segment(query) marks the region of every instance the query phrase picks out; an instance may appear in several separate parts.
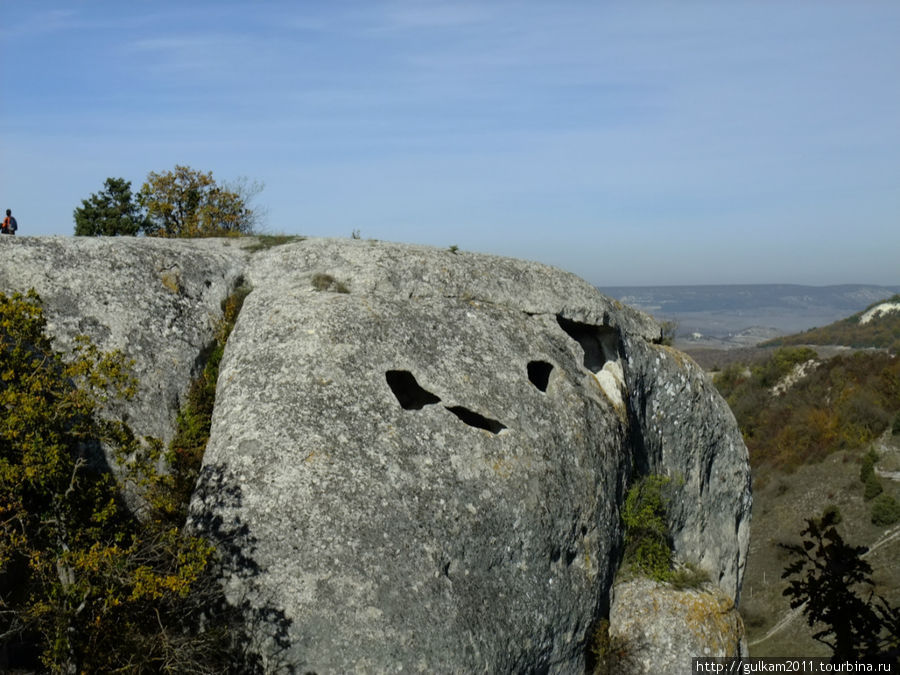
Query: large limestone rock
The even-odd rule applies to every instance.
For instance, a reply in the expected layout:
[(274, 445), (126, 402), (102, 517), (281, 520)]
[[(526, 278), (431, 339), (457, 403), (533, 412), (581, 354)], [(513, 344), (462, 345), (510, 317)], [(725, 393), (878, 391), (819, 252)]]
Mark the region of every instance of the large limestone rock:
[(668, 629), (635, 623), (647, 614), (618, 592), (610, 616), (611, 589), (623, 547), (619, 511), (629, 484), (642, 474), (665, 473), (679, 486), (670, 524), (677, 558), (706, 570), (724, 603), (737, 598), (746, 557), (750, 499), (747, 454), (731, 414), (700, 369), (680, 353), (654, 343), (660, 330), (649, 317), (613, 301), (570, 274), (533, 263), (474, 254), (364, 241), (309, 240), (254, 253), (248, 240), (53, 239), (0, 237), (0, 283), (5, 292), (35, 287), (44, 299), (52, 333), (62, 348), (83, 332), (105, 349), (120, 348), (135, 360), (141, 388), (126, 412), (136, 432), (169, 440), (178, 408), (212, 341), (224, 297), (245, 279), (252, 288), (228, 345), (220, 374), (212, 434), (192, 506), (192, 524), (215, 542), (224, 557), (223, 587), (246, 617), (251, 649), (262, 656), (267, 672), (581, 672), (592, 629), (599, 617), (611, 616), (611, 634), (657, 635), (664, 654)]
[[(486, 256), (370, 242), (306, 241), (256, 257), (247, 278), (253, 287), (225, 353), (205, 470), (193, 507), (197, 525), (221, 542), (240, 542), (226, 584), (231, 601), (253, 608), (254, 633), (272, 669), (296, 667), (317, 672), (580, 672), (592, 623), (605, 612), (622, 545), (619, 508), (634, 470), (672, 475), (682, 487), (674, 520), (677, 554), (704, 569), (734, 598), (746, 553), (749, 506), (747, 455), (731, 416), (698, 368), (678, 354), (651, 343), (659, 330), (648, 317), (614, 303), (574, 276), (540, 265)], [(706, 536), (717, 539), (709, 548), (694, 546)]]
[(714, 587), (679, 590), (645, 579), (638, 579), (615, 585), (613, 593), (609, 631), (613, 649), (606, 655), (607, 665), (613, 672), (644, 673), (659, 675), (680, 675), (691, 672), (692, 658), (732, 658), (746, 655), (743, 623), (731, 597)]
[(246, 253), (226, 239), (197, 241), (123, 238), (45, 238), (0, 236), (0, 290), (8, 294), (36, 289), (43, 301), (48, 328), (58, 348), (68, 350), (75, 336), (83, 333), (104, 350), (122, 349), (135, 362), (134, 371), (139, 380), (138, 393), (123, 411), (136, 432), (168, 441), (173, 435), (174, 421), (192, 378), (202, 366), (203, 353), (214, 339), (216, 323), (221, 316), (221, 303), (239, 282)]
[(626, 336), (624, 349), (627, 354), (626, 373), (632, 436), (638, 473), (668, 475), (679, 483), (679, 495), (670, 505), (670, 530), (676, 551), (682, 559), (692, 562), (708, 573), (715, 582), (733, 598), (739, 598), (749, 536), (751, 498), (747, 451), (732, 413), (706, 374), (686, 356), (676, 350)]

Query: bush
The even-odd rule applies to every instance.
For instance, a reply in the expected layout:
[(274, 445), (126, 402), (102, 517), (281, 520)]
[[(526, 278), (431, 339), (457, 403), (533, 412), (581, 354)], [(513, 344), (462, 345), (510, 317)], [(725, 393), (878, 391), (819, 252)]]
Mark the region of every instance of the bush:
[(781, 396), (772, 397), (768, 384), (776, 382), (798, 362), (811, 355), (806, 349), (777, 350), (768, 361), (752, 370), (741, 364), (731, 365), (713, 380), (735, 414), (755, 468), (768, 464), (788, 471), (802, 464), (818, 461), (836, 450), (866, 447), (892, 425), (897, 416), (900, 397), (900, 360), (883, 353), (860, 353), (850, 356), (838, 356), (826, 361)]
[(885, 527), (893, 525), (900, 521), (900, 505), (894, 497), (886, 494), (882, 494), (873, 501), (871, 508), (871, 522), (876, 525)]
[(874, 468), (879, 458), (877, 452), (871, 447), (861, 460), (860, 473), (859, 477), (861, 482), (866, 483), (875, 477)]
[(865, 501), (869, 501), (878, 496), (883, 492), (883, 487), (877, 477), (873, 474), (865, 481), (863, 495)]
[(349, 287), (343, 282), (335, 279), (332, 275), (324, 273), (316, 273), (311, 280), (313, 288), (317, 291), (331, 291), (346, 294), (350, 292)]
[(792, 371), (795, 366), (817, 358), (817, 353), (807, 347), (784, 347), (775, 351), (768, 361), (754, 369), (754, 374), (763, 387), (772, 387)]
[[(209, 572), (214, 550), (204, 539), (187, 535), (166, 509), (177, 500), (170, 492), (170, 478), (156, 470), (163, 450), (159, 441), (137, 439), (122, 420), (101, 416), (110, 404), (133, 396), (135, 384), (122, 353), (102, 353), (85, 338), (79, 338), (72, 354), (56, 352), (46, 334), (40, 299), (33, 291), (25, 296), (0, 294), (0, 407), (4, 412), (0, 427), (0, 568), (0, 650), (9, 656), (8, 667), (41, 672), (156, 672), (164, 669), (181, 672), (221, 672), (230, 661), (231, 626), (203, 621), (210, 607), (219, 604), (221, 593)], [(142, 495), (137, 513), (124, 502), (123, 494)], [(119, 468), (115, 474), (108, 469), (106, 456), (112, 456)]]
[(623, 511), (623, 520), (625, 528), (625, 563), (642, 574), (657, 581), (667, 581), (671, 578), (672, 562), (672, 551), (668, 533), (666, 488), (671, 482), (667, 476), (651, 475), (641, 479), (628, 492)]

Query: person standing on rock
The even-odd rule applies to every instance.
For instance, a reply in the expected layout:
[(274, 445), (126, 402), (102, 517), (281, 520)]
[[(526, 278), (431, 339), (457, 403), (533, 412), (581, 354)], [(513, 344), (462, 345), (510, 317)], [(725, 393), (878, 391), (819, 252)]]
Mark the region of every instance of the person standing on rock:
[(14, 235), (17, 230), (17, 223), (15, 218), (11, 214), (11, 210), (7, 208), (6, 212), (6, 216), (2, 223), (2, 227), (0, 227), (0, 233)]

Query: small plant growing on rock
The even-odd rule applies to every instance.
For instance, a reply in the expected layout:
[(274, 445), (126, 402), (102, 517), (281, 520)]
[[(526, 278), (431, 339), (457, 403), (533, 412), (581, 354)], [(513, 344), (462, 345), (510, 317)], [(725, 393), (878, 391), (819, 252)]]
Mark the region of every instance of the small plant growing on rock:
[(626, 675), (632, 672), (636, 672), (636, 665), (627, 640), (622, 636), (610, 634), (610, 627), (608, 619), (601, 619), (597, 624), (591, 636), (589, 652), (587, 656), (588, 667), (587, 671), (593, 675)]
[(672, 480), (666, 476), (651, 475), (641, 479), (628, 492), (623, 511), (623, 520), (625, 527), (625, 563), (639, 573), (658, 581), (670, 581), (672, 574), (672, 552), (669, 536), (667, 520), (667, 487)]
[(338, 293), (347, 294), (351, 292), (346, 283), (336, 280), (332, 275), (324, 273), (318, 273), (313, 276), (311, 281), (313, 288), (317, 291), (333, 291)]
[(256, 235), (256, 242), (249, 246), (244, 249), (253, 253), (260, 251), (294, 242), (304, 241), (305, 237), (298, 235), (274, 234), (272, 235)]
[(671, 320), (667, 320), (660, 323), (661, 333), (659, 344), (667, 346), (672, 346), (674, 342), (679, 325), (677, 321)]

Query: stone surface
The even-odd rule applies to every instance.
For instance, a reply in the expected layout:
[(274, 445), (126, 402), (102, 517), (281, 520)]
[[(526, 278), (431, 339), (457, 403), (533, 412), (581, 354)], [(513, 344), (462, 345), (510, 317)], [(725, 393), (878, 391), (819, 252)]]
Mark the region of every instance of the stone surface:
[[(255, 257), (247, 277), (253, 288), (226, 349), (205, 472), (192, 509), (199, 525), (220, 541), (241, 541), (239, 551), (253, 550), (252, 560), (236, 559), (226, 586), (233, 601), (256, 607), (254, 634), (269, 637), (259, 645), (275, 664), (289, 664), (317, 672), (580, 672), (592, 623), (604, 613), (621, 546), (620, 505), (634, 471), (672, 474), (683, 487), (674, 521), (678, 556), (707, 569), (732, 598), (740, 583), (749, 503), (747, 456), (731, 416), (699, 368), (679, 354), (649, 343), (660, 334), (652, 320), (605, 297), (577, 277), (540, 265), (495, 257), (373, 242), (316, 240), (280, 247)], [(709, 536), (720, 539), (709, 547), (694, 546)], [(640, 401), (652, 414), (631, 410)]]
[(174, 420), (193, 375), (202, 367), (202, 354), (214, 338), (215, 325), (221, 316), (220, 302), (230, 293), (241, 275), (246, 253), (226, 239), (197, 241), (124, 238), (45, 238), (17, 236), (0, 238), (0, 288), (7, 294), (35, 289), (43, 300), (49, 330), (58, 349), (68, 350), (75, 335), (85, 334), (104, 350), (120, 349), (135, 362), (134, 371), (139, 380), (138, 394), (123, 410), (136, 433), (154, 436), (167, 441), (172, 437)]
[(627, 337), (625, 341), (627, 384), (636, 465), (639, 473), (668, 475), (679, 486), (678, 495), (669, 505), (670, 527), (676, 558), (696, 565), (707, 573), (729, 596), (738, 598), (747, 557), (751, 503), (749, 457), (733, 414), (708, 377), (690, 358), (674, 349)]
[(692, 671), (692, 658), (707, 657), (737, 657), (747, 654), (743, 644), (744, 626), (732, 599), (717, 588), (678, 590), (644, 579), (618, 584), (614, 587), (610, 618), (610, 636), (615, 647), (618, 670), (636, 675), (643, 673), (658, 675), (681, 675)]
[[(352, 240), (307, 240), (254, 252), (252, 240), (53, 239), (0, 237), (0, 285), (7, 292), (35, 287), (44, 299), (51, 331), (61, 348), (83, 332), (105, 349), (119, 348), (136, 361), (140, 394), (126, 411), (136, 431), (169, 440), (180, 403), (211, 342), (223, 299), (244, 278), (252, 288), (227, 346), (218, 384), (211, 439), (192, 504), (192, 525), (213, 539), (226, 561), (222, 581), (229, 599), (245, 612), (251, 650), (262, 655), (268, 672), (582, 672), (588, 639), (597, 620), (607, 615), (622, 546), (620, 510), (629, 484), (643, 474), (665, 473), (677, 487), (670, 522), (676, 558), (707, 570), (721, 598), (737, 597), (746, 556), (750, 500), (748, 456), (730, 412), (700, 369), (684, 355), (655, 343), (660, 329), (651, 318), (603, 296), (580, 278), (536, 263), (425, 247)], [(618, 609), (611, 617), (611, 631), (632, 629)]]

